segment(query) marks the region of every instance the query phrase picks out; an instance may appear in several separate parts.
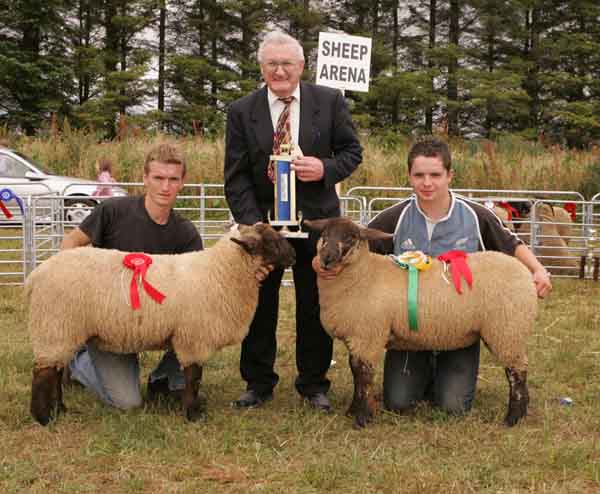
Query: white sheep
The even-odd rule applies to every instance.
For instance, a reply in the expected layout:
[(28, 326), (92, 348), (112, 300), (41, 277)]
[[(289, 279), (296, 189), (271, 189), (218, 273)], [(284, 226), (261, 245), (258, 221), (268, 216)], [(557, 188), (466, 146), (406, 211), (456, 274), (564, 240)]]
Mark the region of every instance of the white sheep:
[(27, 279), (25, 293), (29, 303), (29, 330), (34, 356), (31, 407), (31, 414), (44, 426), (64, 409), (61, 381), (63, 369), (82, 345), (93, 337), (101, 350), (119, 353), (136, 353), (141, 351), (173, 348), (184, 370), (183, 409), (188, 420), (195, 420), (204, 413), (204, 401), (198, 394), (202, 373), (202, 366), (213, 353), (225, 346), (240, 343), (246, 335), (258, 303), (259, 283), (255, 273), (269, 265), (284, 268), (295, 263), (295, 251), (286, 239), (269, 226), (261, 223), (251, 226), (242, 226), (221, 238), (214, 246), (204, 251), (173, 255), (154, 255), (146, 276), (147, 281), (166, 296), (161, 305), (152, 299), (139, 287), (141, 307), (137, 310), (131, 309), (129, 287), (133, 272), (123, 265), (124, 252), (86, 247), (62, 251), (39, 266)]
[(473, 274), (473, 289), (464, 288), (462, 294), (444, 280), (442, 263), (434, 259), (430, 269), (420, 272), (418, 283), (418, 331), (409, 330), (407, 303), (407, 271), (396, 266), (390, 258), (369, 251), (368, 240), (389, 240), (393, 235), (357, 225), (346, 217), (327, 220), (303, 221), (308, 229), (321, 232), (318, 248), (318, 256), (321, 267), (327, 269), (344, 266), (334, 279), (318, 278), (321, 322), (331, 336), (343, 340), (349, 351), (355, 390), (348, 414), (355, 417), (356, 426), (365, 426), (375, 411), (375, 401), (372, 389), (375, 366), (385, 348), (400, 350), (450, 350), (467, 347), (481, 338), (504, 366), (510, 387), (508, 410), (504, 423), (511, 426), (527, 413), (528, 402), (526, 341), (533, 328), (537, 310), (537, 297), (531, 275), (525, 266), (516, 259), (502, 253), (489, 251), (470, 254), (466, 260)]

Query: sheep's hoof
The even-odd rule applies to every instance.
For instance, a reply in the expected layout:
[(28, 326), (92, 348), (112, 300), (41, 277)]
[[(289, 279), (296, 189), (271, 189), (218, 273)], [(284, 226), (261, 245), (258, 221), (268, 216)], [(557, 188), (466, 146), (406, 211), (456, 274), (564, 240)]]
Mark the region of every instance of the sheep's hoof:
[(37, 421), (43, 426), (47, 426), (53, 419), (53, 417), (49, 414), (45, 415), (41, 414), (37, 414), (33, 411), (32, 414)]
[(350, 417), (354, 417), (358, 414), (359, 408), (358, 404), (354, 401), (353, 400), (346, 412), (346, 416)]
[(207, 402), (206, 397), (202, 395), (195, 398), (191, 405), (185, 408), (185, 414), (188, 421), (193, 422), (205, 420), (207, 416), (206, 414), (207, 408), (206, 406)]
[(370, 421), (369, 417), (360, 414), (355, 416), (354, 427), (354, 428), (358, 429), (362, 429), (366, 427)]
[(51, 402), (43, 403), (37, 395), (32, 401), (30, 410), (32, 415), (41, 425), (46, 426), (52, 421), (56, 420), (60, 414), (65, 413), (67, 409), (63, 402)]
[(355, 428), (362, 428), (367, 427), (368, 423), (372, 421), (374, 414), (370, 408), (357, 404), (353, 410), (352, 416), (354, 416), (354, 424)]
[(66, 408), (63, 404), (58, 404), (55, 406), (36, 406), (32, 403), (31, 411), (32, 415), (41, 425), (46, 426), (51, 422), (56, 420), (60, 413), (65, 412)]
[(511, 427), (517, 424), (523, 417), (527, 415), (527, 405), (526, 401), (521, 403), (515, 403), (510, 405), (508, 412), (505, 418), (504, 422), (506, 426)]

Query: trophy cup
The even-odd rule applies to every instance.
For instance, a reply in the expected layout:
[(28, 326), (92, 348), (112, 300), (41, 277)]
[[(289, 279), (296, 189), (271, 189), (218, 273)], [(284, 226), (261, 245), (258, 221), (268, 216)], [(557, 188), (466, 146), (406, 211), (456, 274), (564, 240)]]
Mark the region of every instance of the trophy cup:
[[(291, 168), (291, 162), (300, 153), (294, 153), (294, 144), (282, 144), (280, 147), (280, 154), (276, 155), (271, 155), (270, 158), (274, 163), (274, 190), (275, 194), (274, 211), (274, 219), (269, 215), (269, 223), (275, 227), (281, 227), (280, 233), (286, 237), (291, 238), (308, 238), (308, 233), (300, 231), (302, 216), (301, 211), (296, 211), (296, 189), (295, 172)], [(288, 227), (297, 227), (296, 231), (290, 231)]]

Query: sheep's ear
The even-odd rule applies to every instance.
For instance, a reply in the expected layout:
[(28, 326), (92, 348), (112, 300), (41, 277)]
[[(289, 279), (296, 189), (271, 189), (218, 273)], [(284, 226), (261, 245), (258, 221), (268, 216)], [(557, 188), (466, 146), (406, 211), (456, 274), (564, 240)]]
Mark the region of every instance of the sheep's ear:
[(551, 216), (555, 216), (554, 211), (552, 204), (542, 200), (541, 200), (537, 203), (536, 207), (537, 205), (536, 213), (539, 214), (546, 214)]
[(252, 236), (242, 236), (241, 238), (231, 237), (230, 240), (238, 244), (247, 252), (251, 255), (253, 255), (257, 252), (257, 248), (259, 241), (256, 237)]
[(382, 231), (370, 228), (360, 228), (360, 238), (363, 240), (375, 241), (380, 240), (392, 240), (395, 235), (388, 233)]
[(322, 232), (325, 228), (329, 222), (329, 219), (325, 219), (309, 220), (306, 219), (302, 221), (302, 229), (306, 229), (317, 232)]

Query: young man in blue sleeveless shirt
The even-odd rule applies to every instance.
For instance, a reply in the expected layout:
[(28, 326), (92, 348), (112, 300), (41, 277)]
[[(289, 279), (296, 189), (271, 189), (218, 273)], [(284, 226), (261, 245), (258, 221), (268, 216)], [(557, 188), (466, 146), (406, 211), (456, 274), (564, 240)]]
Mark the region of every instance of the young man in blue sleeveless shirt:
[[(493, 212), (480, 204), (455, 194), (448, 189), (453, 176), (450, 151), (446, 143), (434, 138), (428, 138), (415, 144), (408, 153), (409, 180), (414, 192), (412, 196), (381, 212), (370, 222), (369, 227), (394, 234), (393, 240), (370, 243), (371, 250), (384, 254), (400, 254), (407, 251), (420, 250), (434, 257), (451, 250), (474, 252), (484, 250), (497, 250), (516, 257), (530, 270), (539, 297), (543, 297), (552, 289), (549, 275), (526, 245), (507, 229)], [(467, 348), (444, 352), (387, 350), (385, 358), (384, 371), (384, 405), (390, 411), (404, 411), (420, 401), (427, 400), (449, 413), (459, 415), (467, 413), (471, 408), (475, 393), (479, 364), (480, 346), (479, 341)], [(333, 277), (336, 273), (325, 272), (313, 263), (320, 276)]]

